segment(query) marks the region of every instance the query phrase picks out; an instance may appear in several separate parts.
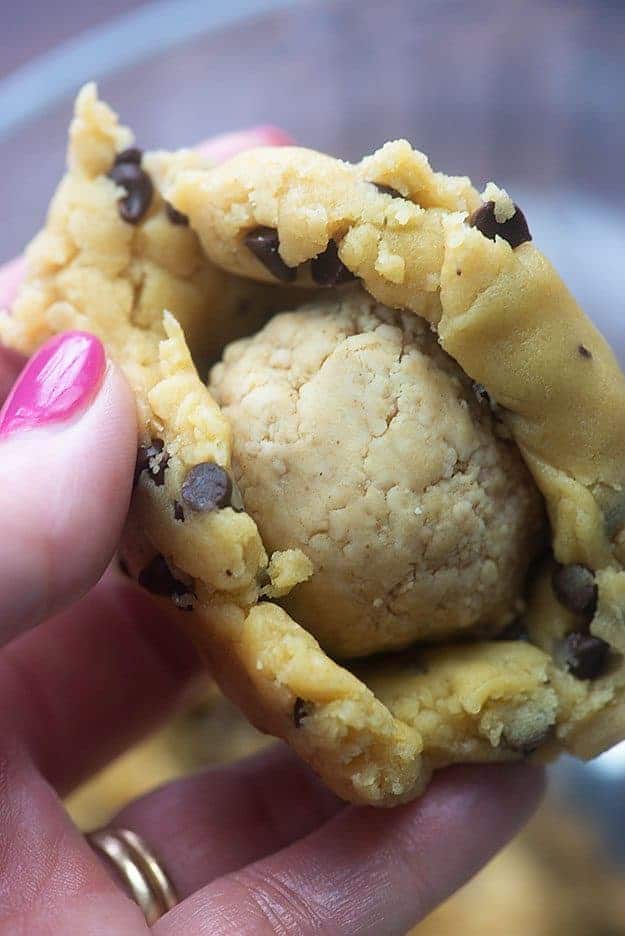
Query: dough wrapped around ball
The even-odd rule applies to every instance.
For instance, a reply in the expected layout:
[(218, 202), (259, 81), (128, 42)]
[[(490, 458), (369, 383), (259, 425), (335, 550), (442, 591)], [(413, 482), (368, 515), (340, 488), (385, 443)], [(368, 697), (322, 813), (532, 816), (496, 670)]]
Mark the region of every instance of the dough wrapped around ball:
[[(152, 592), (199, 646), (219, 684), (259, 729), (285, 739), (337, 794), (350, 801), (388, 807), (420, 794), (434, 771), (450, 764), (553, 757), (562, 750), (587, 758), (625, 737), (625, 379), (612, 352), (536, 246), (523, 214), (504, 191), (489, 183), (481, 196), (466, 178), (437, 173), (406, 141), (395, 141), (355, 165), (297, 147), (258, 149), (213, 168), (191, 151), (141, 153), (131, 135), (89, 85), (79, 96), (70, 132), (69, 168), (52, 201), (46, 224), (29, 249), (27, 275), (10, 315), (0, 316), (0, 340), (27, 354), (67, 328), (87, 329), (100, 336), (130, 382), (138, 404), (139, 446), (134, 492), (121, 548), (127, 573)], [(547, 509), (549, 550), (537, 556), (541, 517), (539, 492)], [(240, 338), (214, 372), (211, 392), (204, 383), (208, 365)], [(537, 561), (526, 585), (525, 570), (534, 555)], [(515, 627), (498, 634), (519, 611)], [(333, 656), (359, 656), (342, 665)]]

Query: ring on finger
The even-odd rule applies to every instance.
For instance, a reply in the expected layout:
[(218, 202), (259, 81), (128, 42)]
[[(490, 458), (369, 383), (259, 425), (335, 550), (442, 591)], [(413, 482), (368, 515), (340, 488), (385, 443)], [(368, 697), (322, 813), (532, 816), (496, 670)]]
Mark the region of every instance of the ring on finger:
[(90, 846), (112, 866), (116, 874), (133, 900), (139, 905), (147, 922), (150, 926), (179, 902), (171, 880), (156, 857), (142, 838), (132, 831), (125, 829), (98, 830), (86, 836)]

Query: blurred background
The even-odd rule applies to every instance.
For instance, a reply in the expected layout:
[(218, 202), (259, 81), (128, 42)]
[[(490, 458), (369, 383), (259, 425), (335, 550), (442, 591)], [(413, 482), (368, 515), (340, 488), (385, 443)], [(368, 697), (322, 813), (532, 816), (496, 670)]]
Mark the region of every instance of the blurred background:
[[(63, 167), (67, 126), (75, 93), (83, 82), (96, 78), (103, 96), (135, 130), (142, 148), (190, 145), (214, 133), (261, 123), (279, 124), (300, 142), (354, 160), (390, 138), (405, 137), (429, 155), (435, 169), (471, 175), (478, 186), (492, 178), (507, 188), (525, 212), (534, 236), (625, 361), (625, 0), (325, 0), (160, 0), (150, 3), (118, 0), (23, 0), (3, 7), (0, 70), (0, 194), (4, 222), (0, 227), (0, 261), (16, 255), (37, 229)], [(461, 894), (417, 930), (421, 934), (581, 934), (587, 936), (625, 934), (625, 747), (620, 746), (586, 767), (564, 760), (552, 770), (550, 799), (531, 828)], [(205, 683), (164, 730), (73, 797), (68, 806), (83, 827), (98, 825), (128, 797), (182, 772), (241, 755), (265, 742)]]

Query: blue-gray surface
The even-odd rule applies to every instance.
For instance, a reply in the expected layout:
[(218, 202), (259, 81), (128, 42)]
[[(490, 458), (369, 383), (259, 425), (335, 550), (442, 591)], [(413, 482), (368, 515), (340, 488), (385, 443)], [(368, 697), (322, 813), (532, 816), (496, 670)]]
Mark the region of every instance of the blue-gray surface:
[(0, 139), (25, 121), (32, 118), (88, 80), (96, 80), (110, 73), (211, 30), (223, 27), (252, 15), (288, 6), (299, 0), (208, 0), (160, 0), (133, 9), (61, 43), (46, 53), (20, 66), (0, 81)]

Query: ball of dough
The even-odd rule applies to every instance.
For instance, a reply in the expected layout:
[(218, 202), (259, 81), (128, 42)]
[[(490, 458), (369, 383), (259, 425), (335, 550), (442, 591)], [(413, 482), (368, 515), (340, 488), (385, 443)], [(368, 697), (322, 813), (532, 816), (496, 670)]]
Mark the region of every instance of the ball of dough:
[(356, 289), (275, 316), (257, 335), (232, 343), (211, 375), (211, 387), (232, 425), (234, 441), (234, 469), (248, 512), (254, 517), (267, 550), (301, 548), (314, 564), (314, 575), (283, 600), (286, 608), (332, 655), (353, 658), (422, 641), (499, 632), (518, 614), (527, 567), (540, 545), (543, 520), (542, 501), (512, 441), (498, 437), (488, 401), (477, 397), (471, 381), (439, 347), (427, 324), (416, 316), (392, 311)]

